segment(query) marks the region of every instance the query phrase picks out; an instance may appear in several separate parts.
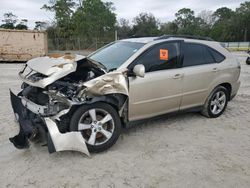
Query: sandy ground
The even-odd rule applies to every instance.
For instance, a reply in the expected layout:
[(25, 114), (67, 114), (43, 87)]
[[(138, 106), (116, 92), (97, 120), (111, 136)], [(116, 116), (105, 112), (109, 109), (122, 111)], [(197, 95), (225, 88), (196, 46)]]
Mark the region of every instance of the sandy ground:
[(115, 187), (143, 187), (147, 188), (156, 187), (223, 187), (227, 188), (234, 187), (250, 187), (250, 66), (245, 65), (244, 61), (245, 57), (239, 54), (239, 58), (242, 62), (242, 72), (241, 76), (242, 84), (237, 97), (229, 103), (228, 107), (223, 116), (216, 119), (208, 119), (197, 113), (182, 114), (150, 121), (131, 128), (124, 131), (116, 144), (106, 152), (94, 154), (90, 159), (77, 152), (64, 152), (49, 154), (46, 147), (34, 146), (27, 150), (16, 150), (7, 139), (18, 132), (18, 128), (13, 122), (12, 110), (10, 106), (8, 88), (13, 88), (17, 93), (20, 82), (17, 78), (17, 72), (23, 66), (19, 64), (0, 64), (0, 72), (0, 173), (0, 187)]

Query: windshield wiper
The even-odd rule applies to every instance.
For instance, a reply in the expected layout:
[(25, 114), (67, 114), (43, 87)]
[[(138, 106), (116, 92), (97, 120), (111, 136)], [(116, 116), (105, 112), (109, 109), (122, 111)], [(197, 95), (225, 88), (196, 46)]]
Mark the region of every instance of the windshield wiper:
[(107, 73), (107, 67), (105, 65), (98, 61), (92, 59), (88, 57), (87, 56), (87, 60), (88, 60), (96, 64), (100, 65), (102, 69), (104, 69)]
[(109, 69), (109, 73), (110, 72), (118, 69), (116, 68), (113, 68)]

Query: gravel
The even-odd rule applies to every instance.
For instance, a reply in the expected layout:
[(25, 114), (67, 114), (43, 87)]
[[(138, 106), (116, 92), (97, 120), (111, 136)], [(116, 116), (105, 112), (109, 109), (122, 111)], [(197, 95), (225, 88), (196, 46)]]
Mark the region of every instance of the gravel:
[(232, 187), (250, 188), (250, 67), (245, 64), (245, 55), (240, 54), (239, 58), (242, 63), (241, 86), (238, 95), (229, 104), (224, 114), (216, 119), (209, 119), (202, 116), (198, 113), (179, 114), (145, 122), (128, 129), (124, 130), (118, 141), (112, 148), (105, 152), (97, 154), (92, 154), (91, 159), (78, 152), (62, 152), (49, 154), (46, 147), (32, 144), (29, 150), (18, 150), (7, 140), (18, 132), (18, 128), (15, 124), (9, 99), (9, 88), (12, 88), (14, 92), (18, 92), (21, 82), (16, 75), (23, 65), (19, 64), (0, 64), (0, 105), (0, 168), (1, 172), (0, 179), (0, 187), (89, 187), (143, 187), (147, 188), (156, 187), (221, 187), (228, 188)]

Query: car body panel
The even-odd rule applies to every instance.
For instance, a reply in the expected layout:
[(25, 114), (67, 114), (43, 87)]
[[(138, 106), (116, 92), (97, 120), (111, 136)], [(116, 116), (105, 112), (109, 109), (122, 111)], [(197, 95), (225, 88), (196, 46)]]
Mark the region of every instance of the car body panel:
[(215, 82), (212, 80), (216, 79), (218, 73), (213, 71), (213, 70), (217, 68), (217, 64), (207, 64), (209, 65), (204, 65), (187, 67), (181, 68), (184, 74), (182, 86), (182, 91), (181, 110), (189, 108), (196, 106), (199, 106), (204, 104), (209, 92), (210, 92), (210, 86), (211, 82)]
[(83, 138), (81, 132), (68, 132), (63, 134), (59, 132), (57, 125), (51, 118), (44, 118), (44, 120), (48, 129), (49, 135), (52, 141), (51, 143), (49, 142), (52, 146), (49, 146), (49, 152), (51, 153), (55, 151), (57, 152), (62, 151), (78, 151), (83, 153), (87, 155), (88, 156), (90, 156), (89, 152), (84, 139)]
[(179, 110), (181, 99), (181, 95), (182, 78), (175, 79), (174, 76), (179, 73), (180, 74), (181, 70), (176, 70), (158, 71), (146, 73), (144, 78), (134, 77), (130, 77), (129, 80), (130, 85), (129, 92), (129, 121), (135, 120), (152, 117), (158, 115)]
[(128, 85), (126, 77), (126, 73), (127, 69), (122, 70), (124, 71), (117, 71), (111, 72), (94, 79), (82, 84), (88, 88), (84, 91), (86, 95), (93, 96), (97, 96), (111, 94), (118, 93), (123, 94), (127, 96), (129, 95), (128, 89)]
[[(31, 68), (33, 70), (47, 76), (51, 75), (57, 72), (62, 72), (66, 70), (68, 70), (67, 72), (69, 73), (70, 71), (73, 72), (75, 71), (76, 66), (74, 66), (77, 60), (78, 61), (81, 59), (85, 58), (85, 56), (77, 55), (63, 55), (61, 56), (51, 56), (39, 57), (32, 59), (27, 62), (27, 66)], [(69, 66), (71, 68), (65, 68), (65, 66)]]
[[(50, 55), (52, 56), (39, 57), (32, 59), (27, 62), (26, 67), (30, 69), (25, 72), (24, 72), (26, 68), (22, 71), (19, 74), (20, 79), (30, 85), (35, 87), (44, 88), (55, 81), (71, 73), (76, 71), (77, 64), (75, 63), (78, 61), (85, 58), (85, 56), (77, 55), (72, 56), (70, 55)], [(35, 82), (29, 79), (28, 78), (27, 76), (35, 72), (40, 73), (46, 76), (46, 77)]]
[[(219, 85), (225, 83), (229, 83), (232, 87), (231, 97), (237, 93), (240, 84), (239, 77), (240, 72), (239, 68), (240, 66), (234, 56), (220, 45), (218, 42), (197, 40), (191, 39), (175, 38), (171, 39), (151, 42), (150, 45), (145, 45), (141, 51), (144, 51), (156, 44), (166, 42), (179, 40), (190, 43), (203, 44), (217, 50), (219, 52), (225, 56), (225, 60), (221, 63), (217, 63), (180, 68), (171, 70), (164, 70), (148, 73), (147, 72), (145, 78), (130, 78), (129, 109), (129, 120), (137, 120), (163, 114), (174, 111), (183, 110), (204, 105), (207, 98), (214, 88)], [(136, 58), (140, 56), (141, 52), (137, 52), (140, 54), (133, 54), (135, 55), (121, 66), (129, 66)], [(184, 75), (181, 79), (172, 81), (171, 76), (172, 76), (177, 74)], [(150, 75), (157, 75), (157, 82), (154, 83), (154, 78)], [(173, 104), (177, 105), (176, 98), (181, 103), (173, 108)], [(171, 93), (171, 91), (178, 91), (181, 93)], [(169, 88), (166, 93), (165, 88)], [(160, 82), (161, 79), (166, 82)]]

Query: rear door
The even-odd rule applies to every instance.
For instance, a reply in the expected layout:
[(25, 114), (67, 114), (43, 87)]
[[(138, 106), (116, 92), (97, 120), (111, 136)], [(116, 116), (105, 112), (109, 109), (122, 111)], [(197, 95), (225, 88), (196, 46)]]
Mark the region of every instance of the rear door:
[(144, 64), (146, 71), (145, 78), (135, 77), (129, 77), (129, 120), (136, 120), (151, 117), (173, 111), (178, 111), (180, 106), (181, 98), (182, 80), (183, 74), (180, 68), (180, 41), (175, 41), (173, 42), (168, 42), (159, 44), (154, 46), (143, 54), (129, 66), (129, 70), (132, 70), (135, 65), (140, 64)]
[(185, 109), (189, 108), (203, 105), (210, 91), (210, 86), (216, 78), (218, 74), (219, 68), (218, 64), (215, 58), (212, 53), (213, 50), (209, 47), (205, 45), (196, 43), (183, 43), (183, 56), (184, 54), (183, 63), (183, 67), (182, 69), (184, 74), (183, 87), (183, 95), (180, 109)]

